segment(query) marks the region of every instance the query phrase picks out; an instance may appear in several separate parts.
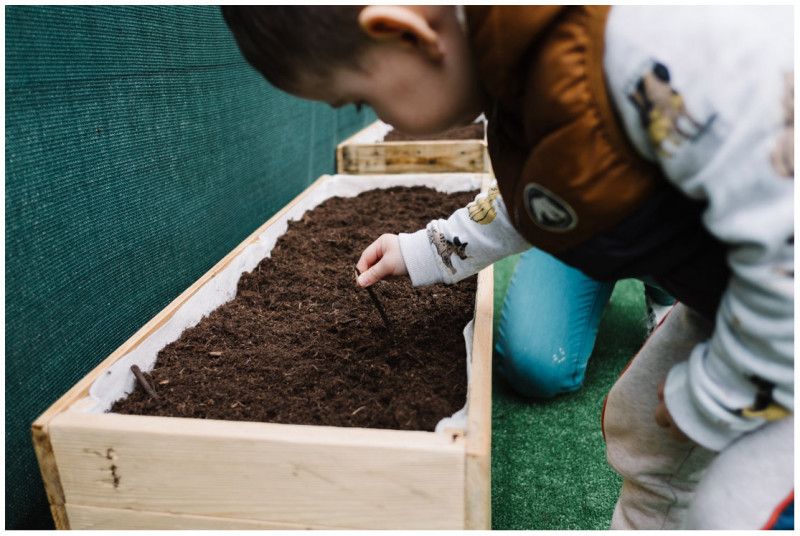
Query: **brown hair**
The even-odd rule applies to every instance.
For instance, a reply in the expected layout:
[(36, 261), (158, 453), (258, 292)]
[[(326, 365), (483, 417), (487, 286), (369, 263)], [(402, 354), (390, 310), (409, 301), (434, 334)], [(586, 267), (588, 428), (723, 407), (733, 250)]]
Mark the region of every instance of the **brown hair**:
[(281, 89), (289, 91), (296, 86), (302, 73), (307, 72), (323, 76), (329, 73), (332, 69), (347, 65), (357, 67), (357, 62), (363, 49), (369, 41), (358, 25), (358, 15), (362, 6), (235, 6), (223, 5), (221, 9), (224, 20), (233, 34), (245, 59), (271, 83)]

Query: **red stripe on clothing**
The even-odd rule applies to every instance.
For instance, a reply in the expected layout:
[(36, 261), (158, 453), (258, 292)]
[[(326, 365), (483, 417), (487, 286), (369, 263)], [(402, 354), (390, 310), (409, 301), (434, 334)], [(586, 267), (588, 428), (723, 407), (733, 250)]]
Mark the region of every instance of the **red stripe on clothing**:
[(766, 524), (763, 526), (761, 530), (771, 530), (777, 522), (780, 516), (784, 510), (794, 499), (794, 489), (776, 508), (773, 512)]

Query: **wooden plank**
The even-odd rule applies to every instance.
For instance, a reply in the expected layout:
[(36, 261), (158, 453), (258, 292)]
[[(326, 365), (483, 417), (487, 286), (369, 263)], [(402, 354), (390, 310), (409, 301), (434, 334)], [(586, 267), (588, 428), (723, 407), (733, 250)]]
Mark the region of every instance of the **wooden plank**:
[(205, 516), (199, 516), (98, 507), (80, 505), (66, 504), (66, 511), (74, 529), (83, 530), (152, 530), (156, 529), (167, 530), (261, 530), (284, 529), (328, 529), (331, 527), (306, 525), (301, 525), (290, 523), (275, 523), (242, 519), (224, 518)]
[(467, 172), (482, 173), (487, 169), (484, 160), (485, 142), (481, 140), (436, 140), (420, 142), (388, 142), (343, 146), (338, 153), (341, 158), (337, 158), (338, 173), (362, 174), (405, 173), (424, 172), (428, 173), (451, 172)]
[(485, 173), (490, 171), (486, 138), (462, 140), (418, 140), (384, 141), (385, 134), (392, 128), (378, 120), (349, 137), (337, 146), (337, 173), (343, 174), (422, 173), (460, 172)]
[(379, 120), (377, 120), (366, 127), (356, 132), (349, 137), (338, 144), (336, 150), (337, 173), (342, 174), (347, 172), (344, 171), (345, 149), (354, 145), (369, 144), (374, 144), (382, 141), (386, 134), (392, 128)]
[[(493, 291), (494, 287), (493, 266), (489, 266), (479, 273), (474, 318), (472, 376), (468, 392), (468, 416), (466, 454), (465, 527), (469, 529), (491, 529), (491, 404), (493, 335)], [(493, 180), (493, 175), (487, 175), (482, 181), (481, 191), (487, 191)]]
[(45, 427), (35, 425), (32, 429), (32, 439), (47, 497), (54, 522), (57, 529), (70, 529), (64, 506), (65, 502), (57, 465), (53, 452), (49, 436)]
[(58, 530), (70, 530), (68, 515), (66, 511), (65, 505), (56, 506), (50, 505), (51, 516), (54, 521), (55, 528)]
[(342, 528), (431, 529), (462, 527), (465, 516), (465, 446), (462, 438), (426, 432), (356, 429), (104, 414), (83, 414), (72, 411), (59, 414), (50, 421), (50, 436), (67, 504), (180, 514)]
[(212, 278), (234, 260), (244, 248), (257, 241), (261, 234), (295, 205), (321, 185), (329, 176), (325, 175), (321, 177), (269, 219), (195, 282), (141, 328), (124, 343), (78, 382), (34, 421), (32, 429), (46, 430), (47, 424), (54, 416), (63, 411), (79, 399), (87, 395), (90, 386), (103, 372), (107, 368), (133, 349), (170, 319), (177, 309)]
[(468, 419), (466, 441), (465, 482), (466, 486), (465, 499), (465, 527), (469, 529), (491, 529), (491, 414), (493, 299), (493, 267), (489, 266), (479, 273), (473, 339), (471, 379), (468, 391)]
[[(208, 518), (234, 519), (303, 526), (370, 528), (459, 528), (470, 522), (475, 528), (489, 528), (490, 518), (482, 511), (487, 502), (466, 497), (489, 498), (489, 450), (481, 447), (480, 434), (448, 436), (429, 433), (331, 428), (220, 421), (176, 419), (168, 426), (165, 418), (63, 412), (86, 394), (90, 385), (103, 371), (163, 325), (179, 307), (287, 211), (321, 184), (323, 176), (252, 234), (41, 415), (33, 425), (34, 441), (57, 528), (69, 528), (72, 523), (65, 507), (116, 509)], [(275, 497), (274, 504), (288, 504), (285, 509), (253, 503), (240, 488), (258, 478), (268, 494), (256, 485), (257, 497)], [(312, 468), (316, 473), (292, 472), (287, 480), (287, 463)], [(119, 448), (126, 453), (124, 466), (119, 461)], [(484, 388), (490, 401), (491, 377)], [(175, 452), (187, 454), (188, 461), (177, 459)], [(491, 360), (491, 334), (489, 330), (488, 355)], [(231, 461), (227, 455), (231, 449), (237, 454)], [(476, 311), (476, 331), (479, 325), (479, 307)], [(272, 457), (275, 462), (253, 462)], [(283, 485), (288, 481), (295, 487), (287, 490)], [(359, 463), (369, 459), (366, 469)], [(237, 469), (226, 473), (231, 464)], [(492, 426), (485, 421), (489, 435)], [(471, 454), (464, 459), (468, 446)]]

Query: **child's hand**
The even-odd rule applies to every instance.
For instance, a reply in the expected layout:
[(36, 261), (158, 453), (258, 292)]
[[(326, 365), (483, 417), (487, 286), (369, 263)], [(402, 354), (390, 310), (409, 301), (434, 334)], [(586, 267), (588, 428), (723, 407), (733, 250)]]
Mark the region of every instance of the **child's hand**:
[(660, 427), (667, 428), (673, 438), (680, 442), (686, 442), (690, 440), (678, 427), (673, 420), (666, 406), (664, 396), (664, 391), (665, 381), (662, 381), (658, 387), (658, 393), (659, 403), (655, 411), (655, 418), (656, 422)]
[(401, 253), (398, 236), (393, 234), (383, 234), (364, 250), (356, 266), (360, 274), (357, 281), (361, 287), (367, 287), (389, 276), (407, 275), (408, 271)]

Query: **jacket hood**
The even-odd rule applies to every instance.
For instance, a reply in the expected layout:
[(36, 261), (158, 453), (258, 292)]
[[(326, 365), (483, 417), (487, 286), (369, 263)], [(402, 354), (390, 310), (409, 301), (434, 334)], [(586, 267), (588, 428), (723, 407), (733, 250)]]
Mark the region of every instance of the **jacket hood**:
[(528, 51), (532, 49), (541, 36), (545, 34), (560, 15), (567, 10), (569, 6), (466, 6), (465, 11), (469, 40), (478, 75), (484, 89), (491, 97), (504, 101), (519, 95), (522, 91), (520, 74), (526, 73), (525, 58)]

